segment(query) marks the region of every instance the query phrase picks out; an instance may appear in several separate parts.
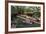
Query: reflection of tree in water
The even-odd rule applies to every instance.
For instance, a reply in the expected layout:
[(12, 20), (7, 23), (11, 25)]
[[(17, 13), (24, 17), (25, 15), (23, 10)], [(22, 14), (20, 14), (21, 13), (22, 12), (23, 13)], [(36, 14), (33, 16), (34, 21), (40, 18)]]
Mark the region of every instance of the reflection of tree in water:
[[(15, 22), (13, 23), (17, 25), (15, 26), (21, 26), (25, 25), (26, 22), (27, 25), (31, 23), (32, 24), (33, 23), (34, 25), (34, 23), (38, 22), (39, 24), (40, 20), (37, 18), (40, 18), (40, 7), (34, 7), (30, 6), (32, 7), (28, 6), (11, 6), (11, 19), (13, 22), (11, 23)], [(28, 16), (29, 16), (31, 17), (27, 19), (28, 18), (26, 16)], [(28, 21), (29, 21), (31, 22), (27, 24)], [(20, 16), (22, 15), (27, 15), (25, 16), (24, 16)], [(32, 16), (32, 21), (31, 19)], [(23, 19), (24, 17), (25, 19)], [(18, 16), (20, 17), (17, 17)], [(22, 17), (22, 18), (21, 19), (21, 17)], [(36, 21), (37, 22), (35, 22), (35, 21)]]

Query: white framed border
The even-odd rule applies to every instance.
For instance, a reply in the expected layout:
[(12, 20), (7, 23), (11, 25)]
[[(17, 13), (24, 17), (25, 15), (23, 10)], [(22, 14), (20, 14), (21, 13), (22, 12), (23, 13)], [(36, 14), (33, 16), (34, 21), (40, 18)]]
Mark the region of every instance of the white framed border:
[[(8, 3), (8, 30), (9, 32), (16, 31), (21, 31), (32, 30), (43, 30), (43, 5), (41, 4), (26, 4), (22, 3), (24, 4), (20, 3)], [(41, 24), (41, 27), (36, 27), (24, 28), (11, 28), (11, 5), (14, 6), (40, 6), (41, 8), (41, 22), (40, 20)]]

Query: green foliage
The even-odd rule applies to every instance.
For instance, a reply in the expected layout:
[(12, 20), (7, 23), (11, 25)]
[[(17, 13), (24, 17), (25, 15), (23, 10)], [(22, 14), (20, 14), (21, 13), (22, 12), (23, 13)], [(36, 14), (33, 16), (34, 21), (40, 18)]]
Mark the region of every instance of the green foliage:
[(33, 16), (35, 18), (40, 18), (40, 7), (36, 7), (35, 9), (34, 7)]
[(25, 14), (29, 14), (27, 13), (32, 14), (33, 14), (32, 17), (37, 18), (41, 17), (40, 16), (40, 7), (32, 6), (11, 6), (11, 12), (12, 14), (15, 13)]

